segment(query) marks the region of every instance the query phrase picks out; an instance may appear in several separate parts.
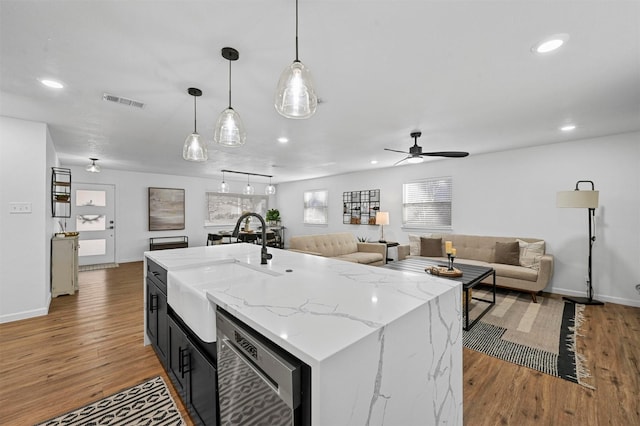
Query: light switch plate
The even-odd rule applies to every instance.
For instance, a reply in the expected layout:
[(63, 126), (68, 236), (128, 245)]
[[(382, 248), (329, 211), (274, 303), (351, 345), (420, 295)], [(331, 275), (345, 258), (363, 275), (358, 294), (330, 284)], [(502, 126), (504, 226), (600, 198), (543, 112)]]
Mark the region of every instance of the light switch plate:
[(10, 214), (27, 214), (32, 213), (32, 204), (28, 202), (10, 202), (9, 205), (10, 208), (9, 211)]

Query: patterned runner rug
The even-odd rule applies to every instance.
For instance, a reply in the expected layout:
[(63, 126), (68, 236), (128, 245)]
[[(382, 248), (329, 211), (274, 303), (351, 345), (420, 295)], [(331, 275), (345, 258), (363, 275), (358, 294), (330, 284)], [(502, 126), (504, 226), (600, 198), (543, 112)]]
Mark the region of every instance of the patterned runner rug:
[(69, 426), (92, 425), (152, 425), (156, 426), (173, 425), (177, 426), (185, 424), (170, 394), (162, 377), (157, 377), (93, 403), (40, 424), (39, 426), (47, 426), (62, 425)]
[[(510, 362), (520, 365), (591, 388), (594, 388), (584, 380), (591, 376), (587, 370), (584, 355), (577, 353), (575, 341), (578, 330), (583, 320), (584, 305), (570, 303), (558, 298), (549, 297), (545, 295), (537, 297), (539, 303), (533, 303), (530, 296), (526, 293), (514, 292), (498, 289), (496, 296), (496, 305), (469, 331), (464, 333), (463, 343), (465, 347)], [(486, 304), (482, 302), (471, 301), (470, 319), (476, 317)], [(473, 290), (473, 296), (490, 299), (490, 292), (482, 288)]]

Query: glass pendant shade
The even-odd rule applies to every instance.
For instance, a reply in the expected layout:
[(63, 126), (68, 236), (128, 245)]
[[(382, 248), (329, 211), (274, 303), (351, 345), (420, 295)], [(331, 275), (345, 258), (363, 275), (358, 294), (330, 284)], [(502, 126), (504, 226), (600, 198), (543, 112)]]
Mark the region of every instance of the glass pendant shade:
[(276, 193), (276, 189), (274, 185), (271, 182), (271, 176), (269, 180), (269, 185), (265, 187), (265, 194), (268, 195), (273, 195)]
[(200, 135), (194, 132), (187, 137), (184, 144), (183, 149), (183, 159), (189, 161), (200, 162), (208, 160), (208, 151), (205, 143), (201, 139)]
[(273, 195), (276, 193), (276, 189), (274, 185), (270, 184), (265, 188), (265, 194), (268, 195)]
[(218, 118), (215, 128), (214, 137), (214, 141), (218, 144), (231, 147), (244, 145), (246, 141), (246, 131), (243, 123), (238, 113), (233, 108), (229, 107), (222, 112)]
[(91, 164), (87, 165), (86, 170), (86, 171), (94, 173), (99, 173), (101, 170), (100, 166), (95, 163), (98, 159), (94, 158), (90, 158), (91, 162)]
[(296, 60), (282, 72), (278, 85), (275, 97), (275, 107), (279, 114), (287, 118), (298, 119), (305, 119), (311, 117), (316, 111), (318, 102), (311, 75), (307, 67), (301, 62)]
[(195, 88), (189, 88), (188, 91), (189, 95), (193, 96), (194, 102), (194, 131), (185, 140), (183, 147), (183, 159), (188, 161), (201, 162), (208, 160), (208, 152), (206, 142), (202, 141), (200, 136), (197, 132), (197, 115), (196, 98), (202, 95), (202, 90)]
[(222, 193), (229, 193), (230, 187), (229, 189), (229, 184), (228, 184), (223, 180), (221, 184), (220, 185), (219, 192)]
[(243, 194), (248, 195), (253, 195), (255, 191), (254, 187), (252, 186), (248, 183), (244, 188), (243, 190)]

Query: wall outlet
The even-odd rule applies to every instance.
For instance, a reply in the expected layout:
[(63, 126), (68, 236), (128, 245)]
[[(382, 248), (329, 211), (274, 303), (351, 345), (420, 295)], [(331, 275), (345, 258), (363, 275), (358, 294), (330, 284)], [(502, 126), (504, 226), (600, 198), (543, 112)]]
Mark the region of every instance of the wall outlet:
[(9, 205), (9, 213), (12, 214), (28, 214), (32, 213), (32, 204), (28, 202), (10, 202)]

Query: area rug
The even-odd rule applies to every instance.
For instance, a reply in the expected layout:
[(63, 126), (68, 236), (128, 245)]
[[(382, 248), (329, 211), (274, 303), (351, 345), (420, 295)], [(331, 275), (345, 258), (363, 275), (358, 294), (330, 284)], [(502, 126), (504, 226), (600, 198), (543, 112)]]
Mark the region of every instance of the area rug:
[(105, 263), (107, 264), (103, 264), (83, 265), (78, 267), (78, 271), (81, 272), (97, 270), (113, 268), (115, 268), (119, 267), (119, 263)]
[(177, 426), (185, 424), (172, 398), (162, 377), (157, 377), (68, 413), (61, 415), (37, 426), (47, 426), (62, 425), (69, 426), (92, 425), (125, 425), (130, 426), (151, 425), (158, 426), (173, 425)]
[[(555, 297), (537, 296), (538, 303), (533, 303), (530, 296), (525, 293), (507, 291), (498, 289), (496, 296), (496, 305), (477, 323), (468, 331), (464, 332), (463, 342), (465, 347), (510, 362), (523, 366), (591, 388), (594, 388), (587, 380), (590, 376), (584, 356), (576, 350), (576, 337), (583, 319), (584, 305), (574, 304)], [(470, 319), (475, 318), (486, 306), (484, 302), (471, 301)], [(473, 296), (490, 299), (490, 292), (483, 289), (473, 290)]]

